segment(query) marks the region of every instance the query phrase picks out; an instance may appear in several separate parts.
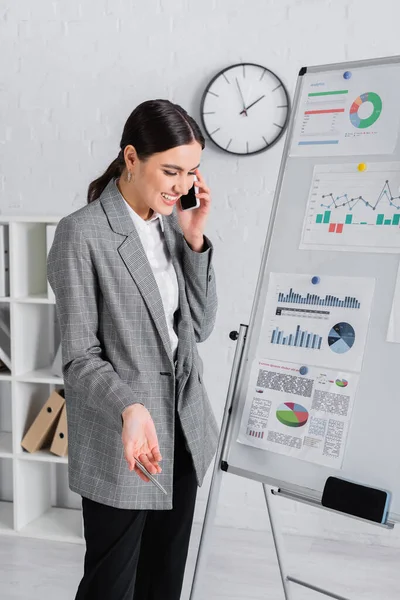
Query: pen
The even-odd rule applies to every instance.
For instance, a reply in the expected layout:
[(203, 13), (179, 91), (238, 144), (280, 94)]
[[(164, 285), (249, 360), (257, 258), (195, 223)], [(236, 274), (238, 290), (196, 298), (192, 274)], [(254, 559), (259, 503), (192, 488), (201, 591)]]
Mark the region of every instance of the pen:
[(148, 477), (150, 481), (166, 495), (167, 495), (167, 492), (163, 486), (157, 481), (153, 475), (148, 472), (148, 471), (140, 461), (135, 457), (135, 462), (138, 467), (142, 472), (144, 474)]

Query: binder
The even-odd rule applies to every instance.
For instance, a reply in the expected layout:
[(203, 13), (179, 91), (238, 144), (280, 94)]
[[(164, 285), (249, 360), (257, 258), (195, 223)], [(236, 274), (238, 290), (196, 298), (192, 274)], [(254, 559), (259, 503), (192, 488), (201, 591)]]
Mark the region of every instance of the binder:
[[(53, 243), (56, 229), (56, 225), (47, 224), (46, 227), (46, 245), (47, 257)], [(47, 289), (48, 299), (54, 302), (55, 302), (55, 296), (53, 291), (48, 281), (47, 284)]]
[(68, 453), (68, 442), (67, 421), (66, 404), (64, 403), (58, 423), (57, 427), (50, 450), (52, 453), (62, 457), (66, 456)]
[(10, 317), (9, 308), (0, 308), (0, 360), (11, 372), (11, 337), (9, 324), (10, 322)]
[(8, 226), (2, 224), (0, 227), (0, 297), (8, 297), (10, 293), (9, 284), (9, 231)]
[(60, 414), (65, 403), (64, 397), (54, 390), (23, 438), (21, 445), (24, 449), (31, 453), (35, 452), (41, 448), (48, 445), (53, 438)]

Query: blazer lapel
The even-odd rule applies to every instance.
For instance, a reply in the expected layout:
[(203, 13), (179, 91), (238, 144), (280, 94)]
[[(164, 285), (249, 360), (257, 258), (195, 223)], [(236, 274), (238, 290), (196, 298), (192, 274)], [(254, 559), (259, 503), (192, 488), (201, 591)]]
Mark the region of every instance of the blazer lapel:
[(171, 222), (174, 217), (173, 214), (171, 217), (163, 218), (165, 240), (172, 259), (178, 281), (180, 318), (178, 326), (179, 332), (178, 362), (177, 369), (177, 376), (180, 381), (179, 389), (181, 389), (185, 382), (189, 374), (188, 366), (192, 360), (192, 346), (191, 342), (192, 324), (190, 309), (187, 300), (185, 290), (185, 280), (181, 262), (178, 257), (182, 255), (180, 244), (183, 243), (182, 236), (176, 233)]
[(178, 257), (181, 253), (178, 247), (178, 238), (170, 222), (171, 217), (163, 218), (165, 241), (173, 263), (178, 281), (179, 293), (179, 307), (183, 315), (186, 315), (188, 309), (185, 292), (185, 281), (181, 264)]
[(106, 214), (111, 228), (115, 232), (127, 236), (118, 249), (121, 258), (135, 282), (154, 321), (169, 358), (172, 364), (172, 352), (162, 300), (155, 278), (141, 242), (128, 210), (115, 182), (111, 181), (106, 188), (100, 198), (101, 203)]

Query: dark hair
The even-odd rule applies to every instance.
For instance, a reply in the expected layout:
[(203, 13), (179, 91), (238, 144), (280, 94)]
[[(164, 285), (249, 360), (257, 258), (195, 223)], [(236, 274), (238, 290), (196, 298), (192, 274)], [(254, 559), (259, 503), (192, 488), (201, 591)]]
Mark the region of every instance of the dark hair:
[(205, 140), (197, 123), (182, 107), (167, 100), (158, 99), (144, 102), (137, 106), (129, 117), (124, 127), (120, 144), (121, 149), (117, 157), (100, 177), (89, 184), (87, 201), (90, 203), (97, 199), (111, 180), (120, 176), (125, 167), (124, 150), (127, 145), (131, 145), (135, 147), (139, 160), (146, 160), (152, 155), (182, 145), (189, 144), (197, 140), (204, 150)]

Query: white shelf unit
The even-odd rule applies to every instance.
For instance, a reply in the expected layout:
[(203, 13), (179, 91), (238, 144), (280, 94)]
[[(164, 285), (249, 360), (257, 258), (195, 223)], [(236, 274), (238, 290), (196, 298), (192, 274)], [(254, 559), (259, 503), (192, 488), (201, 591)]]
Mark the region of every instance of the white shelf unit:
[(48, 296), (46, 270), (47, 251), (46, 244), (46, 225), (56, 225), (59, 217), (0, 217), (0, 223), (9, 227), (9, 255), (10, 297), (0, 297), (0, 309), (3, 315), (9, 313), (11, 341), (11, 372), (0, 373), (0, 534), (5, 534), (80, 543), (84, 542), (81, 509), (81, 498), (68, 489), (67, 458), (61, 458), (44, 449), (30, 455), (21, 446), (22, 438), (53, 390), (63, 388), (63, 380), (52, 373), (51, 366), (59, 340), (59, 332), (56, 320), (54, 299)]

